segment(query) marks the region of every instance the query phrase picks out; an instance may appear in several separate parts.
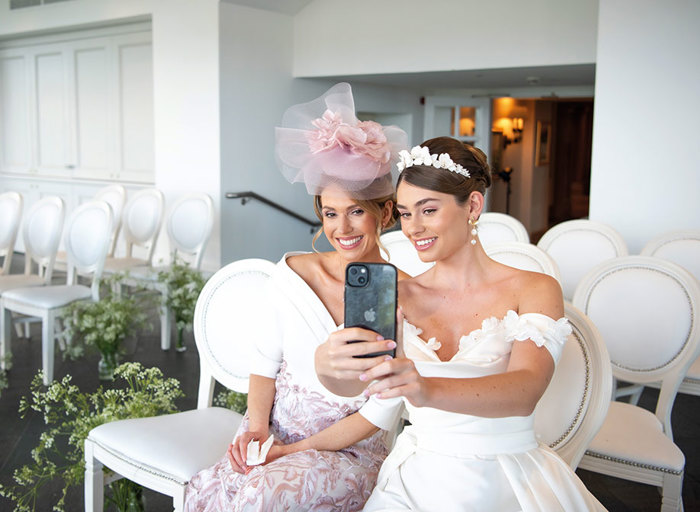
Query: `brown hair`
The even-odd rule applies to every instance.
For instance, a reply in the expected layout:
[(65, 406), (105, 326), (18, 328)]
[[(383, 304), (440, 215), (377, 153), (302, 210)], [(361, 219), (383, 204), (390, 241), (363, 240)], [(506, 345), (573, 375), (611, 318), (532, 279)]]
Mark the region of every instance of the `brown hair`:
[(491, 175), (486, 156), (481, 150), (461, 141), (448, 137), (437, 137), (423, 142), (421, 146), (428, 147), (431, 154), (437, 154), (448, 153), (455, 163), (463, 166), (470, 174), (469, 178), (445, 169), (438, 169), (432, 166), (418, 165), (412, 166), (403, 170), (398, 179), (397, 186), (403, 181), (418, 187), (453, 195), (458, 204), (462, 205), (466, 202), (473, 191), (479, 191), (482, 195), (491, 184)]
[[(373, 199), (355, 199), (357, 205), (371, 215), (375, 219), (377, 227), (376, 234), (376, 241), (380, 248), (386, 250), (381, 243), (380, 236), (383, 230), (392, 227), (396, 222), (398, 218), (398, 212), (396, 208), (396, 202), (393, 194), (379, 198)], [(383, 208), (384, 208), (388, 200), (393, 202), (391, 215), (386, 225), (381, 226)], [(314, 210), (319, 220), (323, 223), (321, 195), (314, 195)], [(312, 242), (312, 247), (315, 252), (318, 252), (315, 247), (315, 243), (324, 231), (322, 226), (314, 236)]]

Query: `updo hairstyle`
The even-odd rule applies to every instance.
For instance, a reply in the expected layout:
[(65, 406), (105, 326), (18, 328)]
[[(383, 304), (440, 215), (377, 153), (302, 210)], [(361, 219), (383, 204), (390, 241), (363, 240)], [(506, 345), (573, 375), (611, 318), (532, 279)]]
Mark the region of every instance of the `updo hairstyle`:
[(437, 137), (424, 142), (420, 145), (428, 148), (431, 154), (437, 154), (448, 153), (453, 161), (468, 170), (470, 174), (469, 178), (451, 171), (424, 165), (414, 165), (403, 170), (398, 178), (397, 187), (404, 181), (418, 187), (453, 195), (460, 206), (464, 205), (472, 192), (477, 191), (483, 195), (492, 182), (491, 175), (486, 156), (481, 150), (461, 141), (448, 137)]

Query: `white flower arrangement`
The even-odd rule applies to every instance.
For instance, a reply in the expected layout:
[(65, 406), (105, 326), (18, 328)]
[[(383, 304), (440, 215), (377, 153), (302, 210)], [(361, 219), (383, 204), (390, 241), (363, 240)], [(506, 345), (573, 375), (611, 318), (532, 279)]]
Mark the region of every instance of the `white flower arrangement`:
[(443, 153), (439, 155), (435, 154), (430, 154), (429, 148), (421, 146), (414, 146), (410, 152), (403, 150), (399, 152), (399, 161), (397, 164), (398, 171), (402, 171), (406, 168), (416, 165), (432, 166), (438, 169), (444, 169), (461, 175), (467, 178), (471, 177), (469, 171), (459, 164), (457, 164), (453, 161), (448, 153)]

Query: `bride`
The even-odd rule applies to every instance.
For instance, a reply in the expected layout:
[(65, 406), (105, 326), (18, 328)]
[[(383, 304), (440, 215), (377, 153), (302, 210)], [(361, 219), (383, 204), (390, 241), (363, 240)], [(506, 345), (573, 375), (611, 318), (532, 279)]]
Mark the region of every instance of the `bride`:
[[(479, 241), (477, 222), (484, 206), (484, 194), (491, 180), (484, 153), (455, 139), (440, 136), (401, 154), (396, 200), (404, 234), (412, 241), (422, 261), (436, 263), (429, 271), (399, 283), (399, 298), (405, 318), (403, 344), (399, 343), (397, 358), (376, 362), (351, 357), (376, 350), (387, 340), (378, 340), (375, 332), (342, 330), (334, 333), (316, 351), (316, 370), (325, 387), (338, 394), (352, 394), (370, 383), (365, 392), (392, 417), (405, 403), (411, 425), (404, 429), (381, 469), (375, 489), (363, 510), (585, 511), (603, 509), (570, 468), (554, 451), (536, 441), (533, 426), (535, 406), (547, 387), (571, 329), (563, 315), (563, 299), (559, 284), (551, 277), (508, 267), (489, 259)], [(360, 338), (367, 343), (346, 344)]]

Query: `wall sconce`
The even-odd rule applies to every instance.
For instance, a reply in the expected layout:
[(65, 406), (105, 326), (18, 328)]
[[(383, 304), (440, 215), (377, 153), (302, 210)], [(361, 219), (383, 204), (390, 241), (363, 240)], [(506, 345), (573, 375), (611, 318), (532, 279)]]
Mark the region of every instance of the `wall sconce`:
[(513, 135), (511, 143), (519, 143), (522, 139), (522, 134), (524, 122), (523, 118), (515, 117), (517, 118), (512, 118), (512, 127), (513, 125), (512, 131)]

